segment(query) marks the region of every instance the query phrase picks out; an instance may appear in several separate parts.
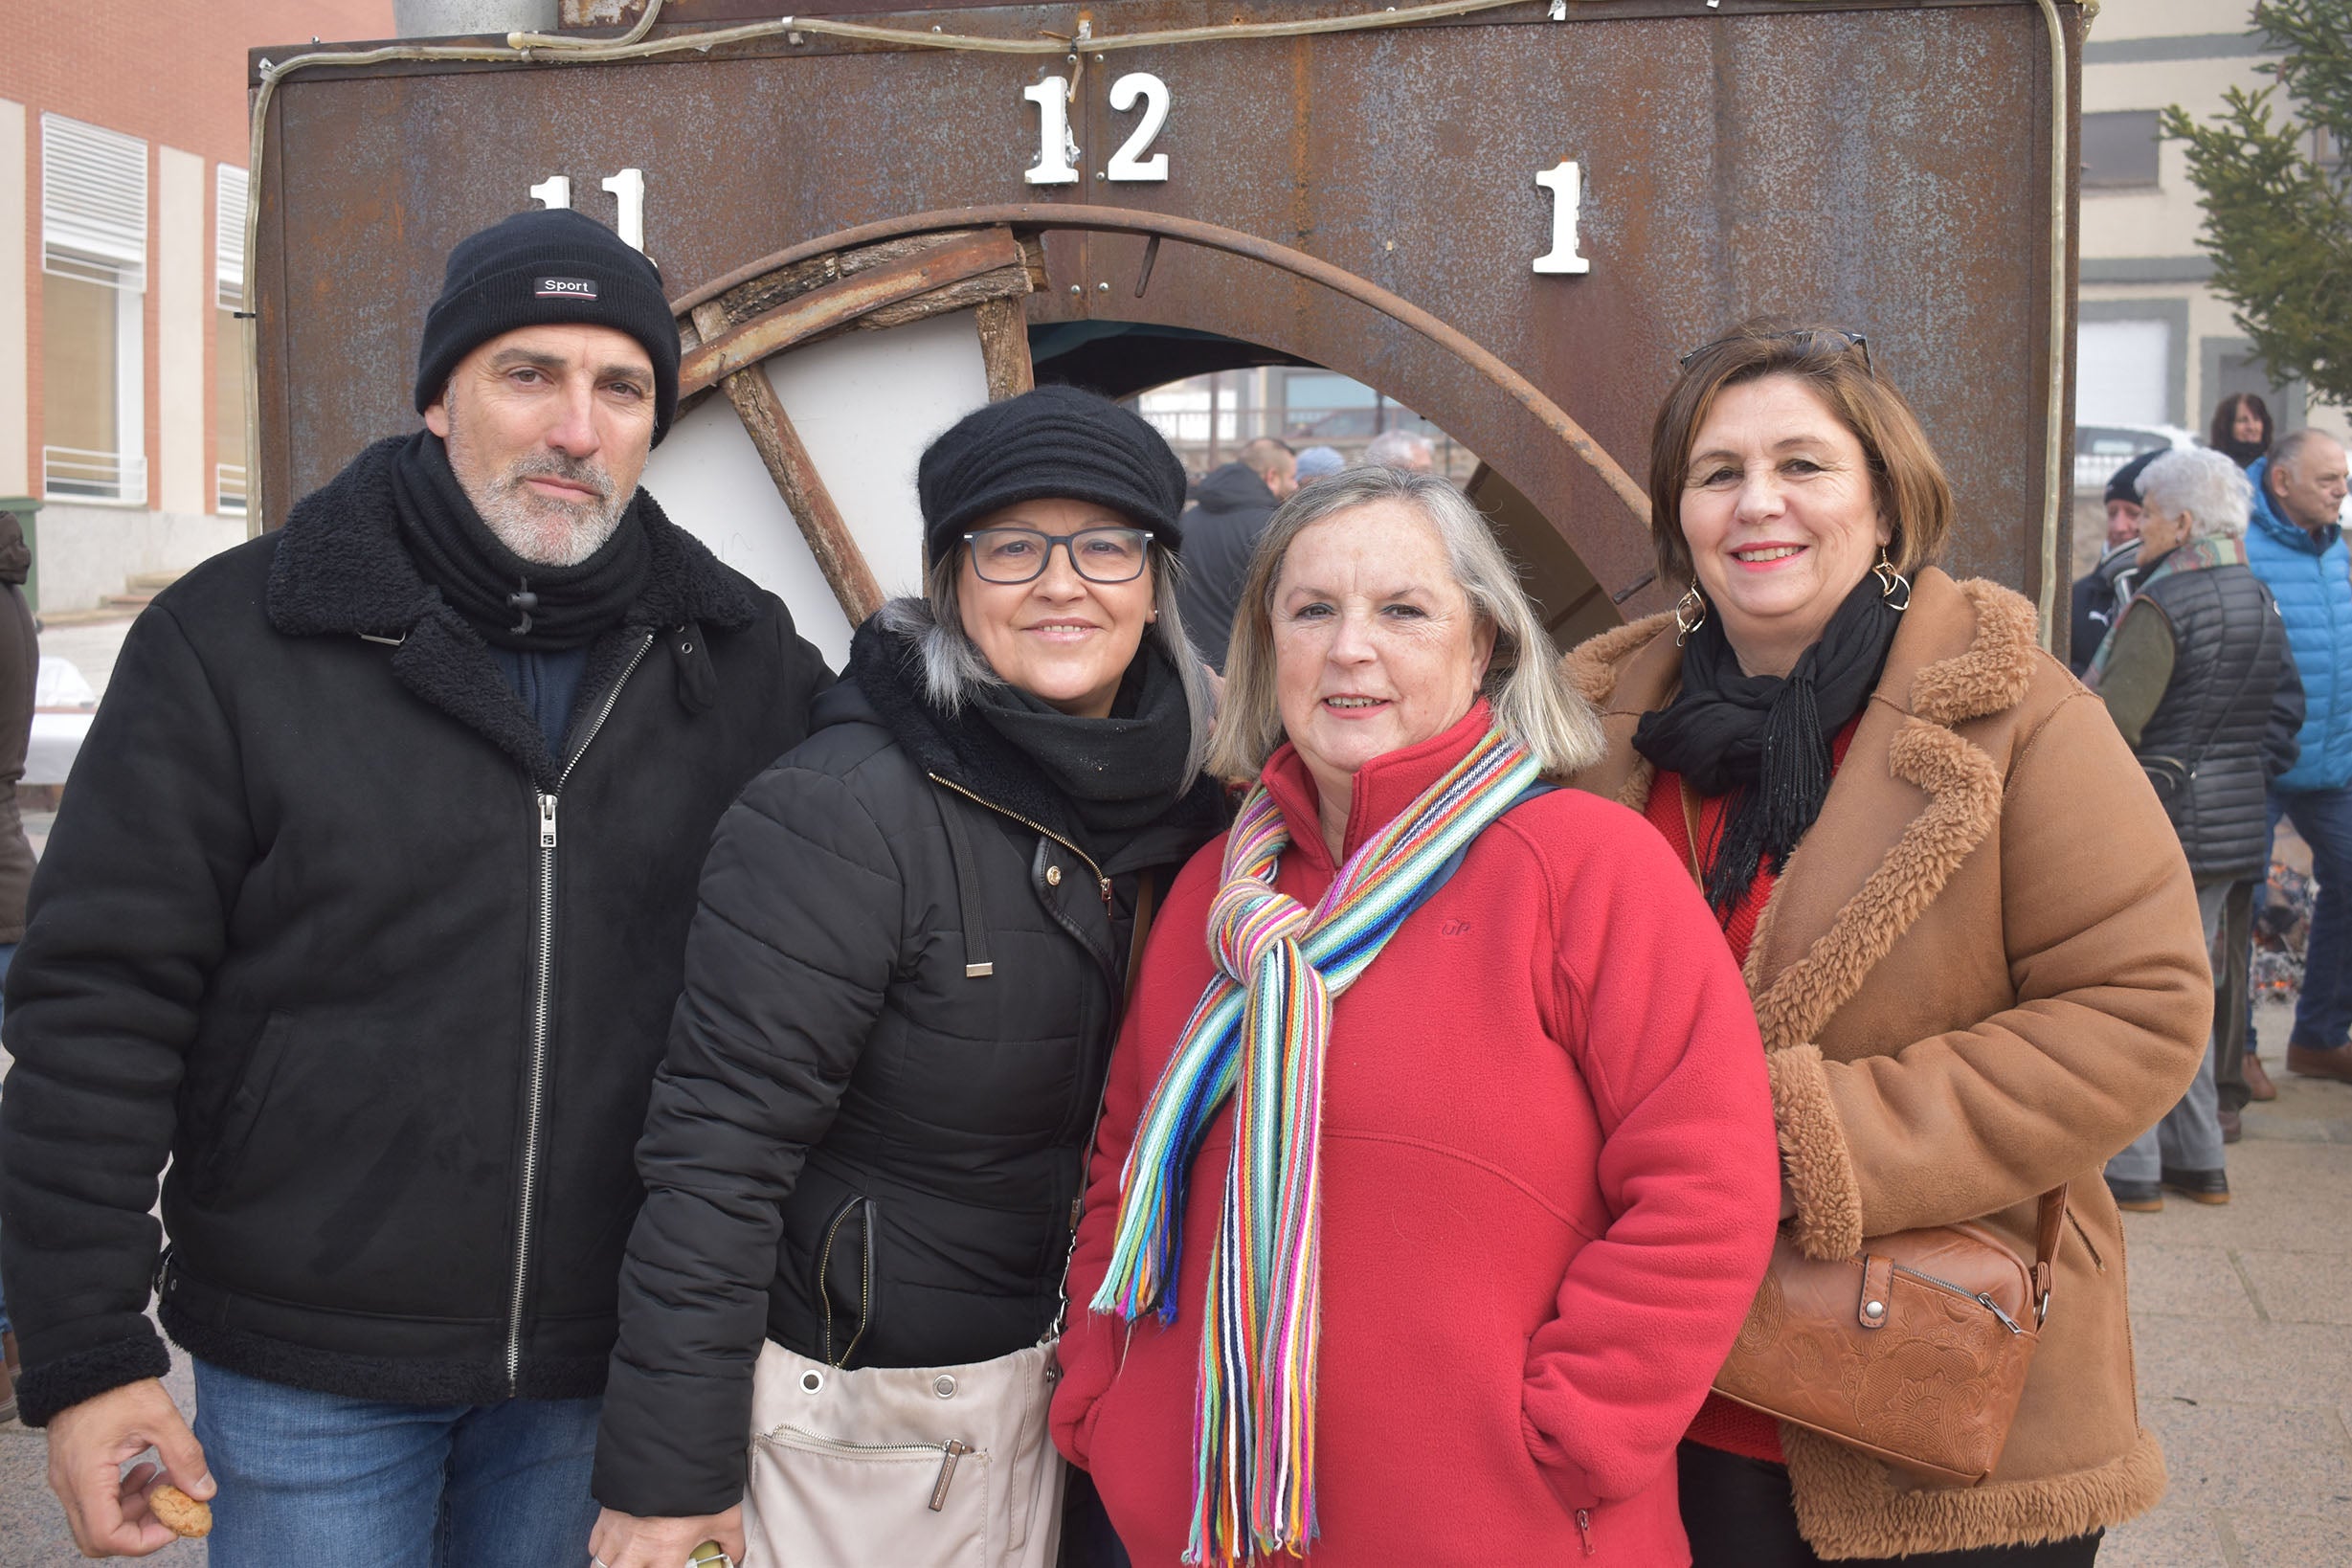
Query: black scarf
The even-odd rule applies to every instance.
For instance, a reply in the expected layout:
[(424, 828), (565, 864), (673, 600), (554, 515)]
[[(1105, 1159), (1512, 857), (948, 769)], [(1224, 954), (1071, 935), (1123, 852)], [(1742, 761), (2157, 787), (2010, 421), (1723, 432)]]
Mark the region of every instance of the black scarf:
[(2269, 449), (2268, 443), (2260, 440), (2244, 441), (2231, 435), (2219, 442), (2216, 449), (2222, 452), (2242, 469), (2250, 467), (2252, 463), (2265, 456)]
[[(1704, 797), (1736, 792), (1706, 882), (1707, 898), (1719, 918), (1728, 921), (1768, 857), (1776, 874), (1816, 819), (1830, 784), (1832, 736), (1859, 712), (1875, 687), (1900, 619), (1875, 576), (1865, 574), (1786, 678), (1745, 675), (1714, 614), (1691, 635), (1683, 650), (1681, 690), (1669, 706), (1641, 716), (1632, 745), (1660, 769), (1679, 773)], [(1704, 864), (1706, 847), (1694, 845)]]
[(856, 632), (846, 670), (898, 739), (922, 766), (1075, 842), (1100, 863), (1197, 795), (1213, 816), (1217, 795), (1213, 781), (1182, 773), (1191, 726), (1178, 673), (1158, 639), (1148, 637), (1126, 671), (1109, 717), (1071, 716), (1006, 683), (985, 686), (952, 718), (932, 706), (924, 690), (922, 659), (912, 639), (883, 628), (877, 616)]
[(528, 562), (514, 554), (483, 523), (451, 468), (440, 437), (422, 430), (393, 452), (391, 472), (402, 540), (419, 572), (456, 612), (496, 647), (543, 652), (582, 647), (617, 624), (644, 591), (650, 557), (639, 496), (633, 498), (612, 538), (585, 562), (563, 568)]

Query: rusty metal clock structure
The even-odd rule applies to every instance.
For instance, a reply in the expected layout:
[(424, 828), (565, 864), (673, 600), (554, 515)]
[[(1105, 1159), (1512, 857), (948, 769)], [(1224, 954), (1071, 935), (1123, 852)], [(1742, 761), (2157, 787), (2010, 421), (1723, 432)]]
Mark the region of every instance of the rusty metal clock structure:
[(1914, 402), (1953, 478), (1960, 510), (1951, 567), (2025, 590), (2058, 638), (2070, 497), (2073, 158), (2082, 9), (2047, 0), (1456, 0), (1388, 7), (1362, 0), (1141, 0), (889, 9), (894, 0), (835, 0), (827, 16), (782, 16), (754, 0), (566, 0), (578, 27), (539, 34), (254, 54), (258, 517), (270, 526), (369, 439), (405, 427), (415, 337), (454, 240), (528, 204), (570, 205), (613, 225), (661, 267), (684, 343), (682, 417), (645, 477), (674, 517), (779, 593), (829, 653), (882, 594), (914, 589), (913, 453), (967, 408), (1043, 380), (1075, 380), (1121, 397), (1199, 371), (1268, 363), (1321, 366), (1369, 384), (1439, 424), (1483, 459), (1473, 483), (1562, 640), (1668, 605), (1682, 587), (1656, 579), (1645, 497), (1649, 422), (1682, 352), (1759, 311), (1828, 320), (1868, 334), (1876, 366)]

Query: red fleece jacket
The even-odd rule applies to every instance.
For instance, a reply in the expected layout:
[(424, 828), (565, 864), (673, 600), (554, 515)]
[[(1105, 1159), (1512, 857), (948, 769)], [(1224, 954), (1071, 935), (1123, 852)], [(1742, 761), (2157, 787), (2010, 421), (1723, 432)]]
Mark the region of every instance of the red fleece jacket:
[[(1407, 921), (1335, 1009), (1326, 1072), (1317, 1488), (1319, 1526), (1310, 1568), (1607, 1564), (1675, 1568), (1690, 1561), (1677, 1509), (1673, 1451), (1734, 1339), (1766, 1267), (1778, 1212), (1778, 1157), (1763, 1059), (1747, 994), (1700, 896), (1654, 830), (1629, 810), (1564, 789), (1517, 806), (1474, 842), (1454, 878)], [(1231, 1144), (1231, 1105), (1218, 1114), (1191, 1168), (1176, 1322), (1126, 1325), (1085, 1310), (1106, 1273), (1123, 1163), (1145, 1105), (1212, 970), (1203, 937), (1224, 840), (1203, 848), (1170, 888), (1115, 1054), (1070, 1279), (1072, 1309), (1052, 1415), (1056, 1443), (1092, 1477), (1138, 1568), (1176, 1568), (1190, 1522), (1198, 1324)], [(1484, 704), (1449, 732), (1370, 763), (1355, 778), (1347, 851), (1404, 809), (1485, 732)], [(1277, 874), (1281, 890), (1310, 904), (1333, 877), (1305, 765), (1285, 746), (1263, 774), (1294, 838)]]

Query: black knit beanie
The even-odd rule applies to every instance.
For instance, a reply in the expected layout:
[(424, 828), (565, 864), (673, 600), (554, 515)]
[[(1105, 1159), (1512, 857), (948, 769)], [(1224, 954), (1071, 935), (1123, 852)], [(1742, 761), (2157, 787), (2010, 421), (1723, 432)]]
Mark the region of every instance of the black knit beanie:
[(603, 225), (581, 213), (566, 210), (531, 210), (510, 216), (459, 241), (448, 256), (443, 291), (428, 311), (420, 349), (414, 404), (420, 414), (440, 397), (456, 366), (478, 345), (507, 331), (527, 325), (583, 324), (612, 327), (638, 340), (652, 359), (656, 385), (655, 445), (666, 435), (678, 401), (679, 337), (657, 267)]
[(974, 411), (930, 443), (918, 465), (918, 495), (924, 522), (927, 563), (948, 558), (970, 525), (996, 510), (1024, 501), (1060, 497), (1112, 507), (1173, 552), (1180, 548), (1178, 518), (1186, 498), (1185, 471), (1160, 434), (1136, 414), (1098, 394), (1057, 384)]
[(2165, 449), (2158, 448), (2144, 453), (2128, 461), (2112, 476), (2105, 489), (2104, 499), (2106, 503), (2124, 501), (2136, 504), (2140, 504), (2139, 482), (2144, 472), (2157, 458), (2162, 455)]

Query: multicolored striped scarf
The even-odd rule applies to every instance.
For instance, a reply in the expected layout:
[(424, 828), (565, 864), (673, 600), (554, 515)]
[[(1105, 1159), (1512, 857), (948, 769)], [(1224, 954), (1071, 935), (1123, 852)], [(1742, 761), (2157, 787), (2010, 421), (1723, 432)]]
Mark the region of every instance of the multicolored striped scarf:
[[(2156, 583), (2175, 573), (2247, 563), (2243, 541), (2214, 534), (2190, 540), (2167, 552), (2155, 567), (2132, 585), (2131, 598), (2135, 602)], [(2108, 631), (2094, 654), (2082, 679), (2095, 690), (2115, 651), (2117, 634), (2130, 606), (2126, 604), (2116, 611)]]
[(1228, 1094), (1235, 1100), (1235, 1134), (1205, 1304), (1196, 1417), (1197, 1473), (1186, 1563), (1237, 1564), (1284, 1552), (1304, 1553), (1316, 1533), (1313, 1486), (1315, 1375), (1319, 1328), (1319, 1149), (1323, 1067), (1333, 1001), (1364, 972), (1443, 870), (1535, 781), (1539, 767), (1524, 748), (1497, 729), (1354, 854), (1311, 910), (1273, 887), (1290, 834), (1262, 781), (1246, 796), (1224, 851), (1221, 889), (1209, 911), (1207, 938), (1219, 971), (1195, 1007), (1143, 1117), (1125, 1167), (1111, 1263), (1091, 1310), (1132, 1321), (1153, 1312), (1173, 1323), (1187, 1186), (1195, 1154)]

